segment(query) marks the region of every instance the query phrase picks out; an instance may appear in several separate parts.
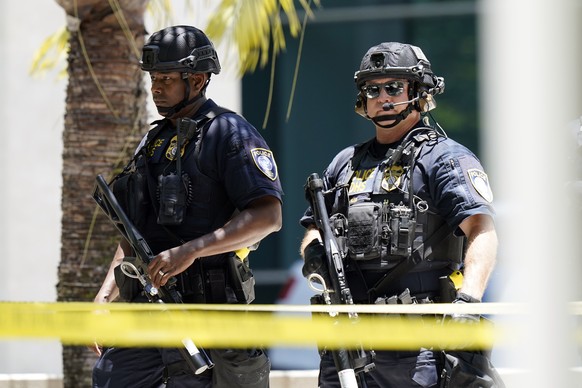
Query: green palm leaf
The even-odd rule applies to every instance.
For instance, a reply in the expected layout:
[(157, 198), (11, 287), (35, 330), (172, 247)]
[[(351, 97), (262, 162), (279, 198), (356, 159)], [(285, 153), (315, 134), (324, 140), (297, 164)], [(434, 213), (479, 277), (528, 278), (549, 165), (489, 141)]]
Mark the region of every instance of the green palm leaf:
[[(262, 67), (267, 64), (271, 55), (275, 56), (285, 49), (285, 38), (281, 14), (282, 10), (287, 17), (290, 35), (297, 37), (302, 29), (293, 0), (222, 0), (214, 16), (209, 22), (206, 32), (214, 41), (219, 42), (223, 41), (230, 45), (235, 46), (238, 51), (240, 68), (238, 73), (243, 74), (255, 70), (258, 64)], [(311, 7), (306, 0), (299, 1), (307, 14), (312, 15)], [(319, 0), (314, 3), (319, 6)]]

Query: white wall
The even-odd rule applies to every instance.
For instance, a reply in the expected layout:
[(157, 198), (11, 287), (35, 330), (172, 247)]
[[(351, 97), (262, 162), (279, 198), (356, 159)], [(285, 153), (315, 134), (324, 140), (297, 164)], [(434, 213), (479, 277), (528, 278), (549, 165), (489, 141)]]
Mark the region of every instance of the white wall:
[[(0, 301), (54, 301), (56, 297), (57, 267), (60, 255), (60, 206), (62, 135), (66, 81), (57, 81), (55, 76), (50, 74), (41, 80), (31, 78), (28, 73), (34, 52), (48, 36), (64, 23), (64, 13), (54, 1), (3, 1), (0, 6), (0, 22), (2, 30), (0, 37), (0, 112), (1, 132), (0, 152), (1, 158), (0, 169), (0, 243), (2, 258), (2, 269), (0, 273)], [(33, 372), (53, 373), (61, 371), (60, 343), (56, 341), (21, 340), (0, 342), (0, 373), (24, 373)]]

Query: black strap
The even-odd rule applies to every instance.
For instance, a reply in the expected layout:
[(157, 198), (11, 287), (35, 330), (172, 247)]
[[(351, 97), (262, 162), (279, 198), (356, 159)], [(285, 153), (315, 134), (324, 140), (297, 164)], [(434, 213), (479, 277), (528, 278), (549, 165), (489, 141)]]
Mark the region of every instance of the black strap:
[[(347, 174), (344, 178), (342, 184), (349, 184), (355, 171), (361, 162), (361, 161), (373, 143), (374, 139), (372, 139), (366, 142), (355, 146), (354, 149), (354, 153), (346, 165), (347, 167)], [(335, 185), (340, 185), (339, 183)]]
[(210, 292), (210, 296), (207, 300), (207, 303), (227, 303), (226, 286), (226, 278), (225, 267), (221, 268), (213, 269), (206, 270), (202, 277), (204, 277)]
[[(199, 135), (198, 139), (196, 140), (196, 144), (194, 150), (195, 155), (196, 159), (196, 163), (198, 170), (200, 170), (199, 159), (200, 150), (202, 142), (202, 139), (208, 128), (208, 124), (215, 118), (220, 115), (226, 113), (233, 113), (232, 111), (220, 106), (216, 106), (216, 107), (208, 112), (204, 115), (193, 119), (196, 123), (196, 128), (201, 130), (195, 130)], [(188, 133), (189, 139), (195, 134)]]
[[(450, 232), (447, 224), (443, 224), (429, 237), (424, 241), (406, 257), (391, 270), (386, 274), (368, 291), (371, 301), (374, 302), (378, 296), (383, 294), (388, 288), (391, 283), (414, 268), (418, 264), (427, 256), (429, 255), (433, 245), (437, 244), (446, 238)], [(397, 151), (400, 155), (396, 156), (399, 159), (403, 151), (409, 148), (412, 154), (411, 158), (410, 177), (410, 193), (409, 191), (411, 207), (413, 202), (412, 181), (412, 175), (414, 167), (414, 162), (417, 158), (425, 142), (436, 138), (438, 135), (431, 127), (420, 127), (415, 130), (424, 130), (429, 129), (429, 131), (411, 136), (410, 140), (402, 144)], [(426, 251), (423, 249), (426, 245)], [(395, 163), (396, 160), (390, 161)], [(420, 252), (423, 252), (422, 257)]]
[[(436, 139), (438, 136), (437, 132), (431, 127), (417, 127), (410, 131), (400, 145), (394, 150), (389, 150), (386, 156), (389, 159), (388, 164), (393, 164), (397, 162), (402, 155), (403, 151), (411, 146), (415, 143), (418, 150), (420, 150), (420, 145), (429, 140)], [(346, 165), (347, 167), (347, 175), (340, 184), (349, 184), (352, 177), (364, 157), (370, 148), (374, 141), (374, 138), (366, 142), (359, 144), (354, 147), (354, 153)], [(421, 131), (421, 133), (416, 134), (414, 133)], [(416, 152), (415, 157), (419, 154)]]
[(112, 179), (107, 185), (110, 185), (125, 174), (126, 172), (130, 170), (132, 166), (140, 155), (144, 152), (142, 151), (147, 149), (147, 147), (151, 142), (165, 126), (166, 124), (165, 122), (164, 125), (159, 125), (152, 129), (146, 135), (146, 139), (143, 144), (134, 154), (132, 158), (126, 165), (121, 172)]

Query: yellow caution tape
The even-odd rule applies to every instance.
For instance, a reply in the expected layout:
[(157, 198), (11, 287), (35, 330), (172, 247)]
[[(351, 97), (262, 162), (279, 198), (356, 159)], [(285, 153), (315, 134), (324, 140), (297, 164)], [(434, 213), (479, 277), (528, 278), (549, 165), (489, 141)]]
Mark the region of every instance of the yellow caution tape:
[[(492, 347), (495, 341), (514, 339), (490, 324), (471, 325), (450, 323), (442, 324), (435, 318), (386, 314), (360, 314), (357, 320), (349, 319), (346, 314), (341, 314), (339, 319), (335, 319), (324, 313), (309, 315), (266, 311), (278, 307), (263, 305), (252, 306), (230, 305), (169, 305), (116, 303), (115, 304), (74, 303), (0, 303), (0, 338), (59, 338), (63, 344), (89, 344), (94, 342), (122, 346), (180, 346), (182, 339), (191, 338), (197, 345), (205, 347), (236, 347), (289, 345), (296, 346), (319, 344), (330, 348), (349, 347), (360, 344), (366, 347), (377, 349), (416, 349), (420, 347), (445, 347), (466, 346), (468, 337), (472, 348)], [(322, 310), (349, 306), (304, 306), (309, 308), (318, 307)]]

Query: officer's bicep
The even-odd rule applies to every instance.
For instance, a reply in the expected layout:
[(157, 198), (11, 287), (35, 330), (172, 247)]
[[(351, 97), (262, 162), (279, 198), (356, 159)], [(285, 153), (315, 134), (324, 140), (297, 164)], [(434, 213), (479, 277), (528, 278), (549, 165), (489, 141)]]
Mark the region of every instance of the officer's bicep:
[(451, 225), (457, 225), (465, 218), (476, 213), (477, 209), (482, 208), (489, 208), (492, 196), (487, 177), (477, 159), (467, 155), (448, 157), (441, 162), (441, 166), (435, 180), (433, 193), (439, 212), (446, 217)]

